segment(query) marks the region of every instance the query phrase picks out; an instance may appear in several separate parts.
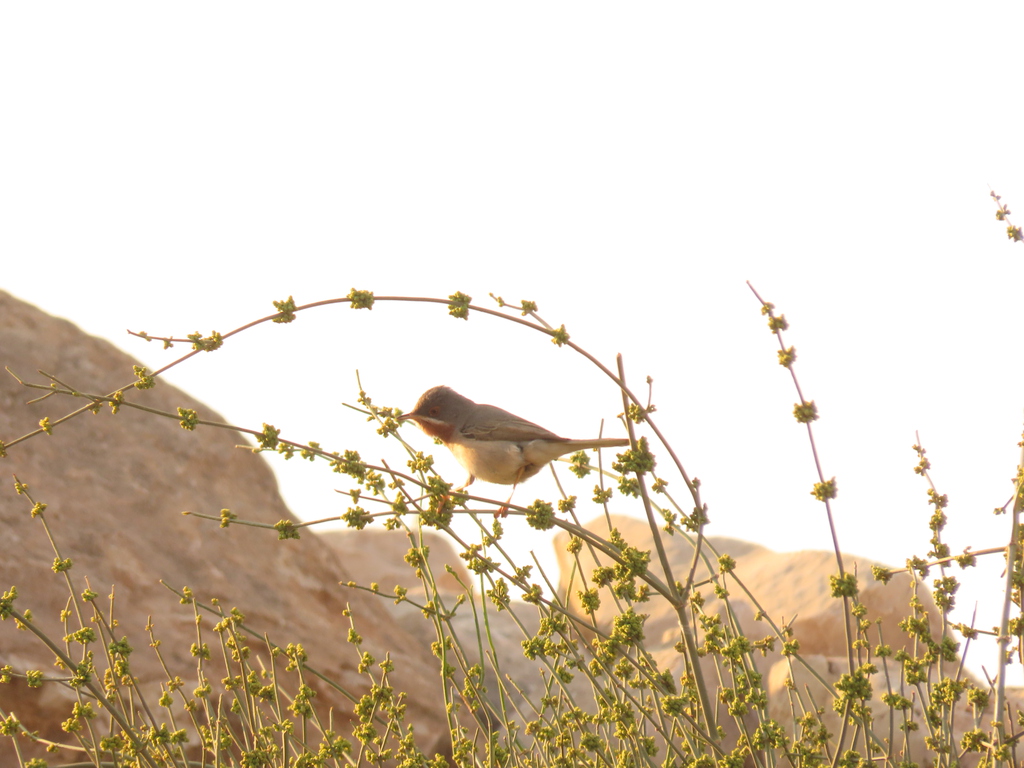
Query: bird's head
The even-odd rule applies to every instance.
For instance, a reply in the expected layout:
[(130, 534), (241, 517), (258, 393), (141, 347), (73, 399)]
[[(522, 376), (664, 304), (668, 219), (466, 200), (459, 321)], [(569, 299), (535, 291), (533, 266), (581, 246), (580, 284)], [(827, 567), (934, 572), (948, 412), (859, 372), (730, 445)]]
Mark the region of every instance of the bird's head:
[(423, 393), (412, 411), (399, 417), (399, 421), (409, 420), (414, 422), (428, 435), (448, 443), (452, 434), (463, 426), (475, 403), (446, 386), (436, 386)]

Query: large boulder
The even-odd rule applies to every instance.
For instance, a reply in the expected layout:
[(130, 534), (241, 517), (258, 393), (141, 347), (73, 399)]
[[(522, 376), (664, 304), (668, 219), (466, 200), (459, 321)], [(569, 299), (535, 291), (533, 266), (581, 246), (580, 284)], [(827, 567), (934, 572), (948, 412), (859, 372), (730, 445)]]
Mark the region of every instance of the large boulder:
[[(58, 642), (78, 625), (73, 619), (66, 628), (59, 619), (70, 598), (64, 575), (52, 571), (55, 554), (42, 520), (47, 522), (60, 556), (74, 562), (69, 574), (76, 597), (89, 585), (99, 594), (98, 605), (109, 612), (108, 594), (113, 594), (118, 636), (127, 635), (132, 646), (131, 669), (145, 695), (155, 702), (168, 678), (144, 630), (151, 619), (165, 664), (191, 690), (196, 686), (196, 662), (189, 649), (197, 639), (196, 617), (162, 582), (179, 589), (187, 584), (200, 602), (238, 608), (255, 634), (250, 643), (269, 668), (263, 633), (275, 644), (302, 643), (308, 653), (308, 664), (358, 697), (368, 690), (368, 675), (358, 673), (359, 650), (346, 642), (350, 620), (343, 614), (348, 604), (365, 649), (379, 660), (389, 653), (396, 666), (390, 683), (408, 693), (408, 720), (416, 727), (418, 746), (429, 754), (447, 751), (448, 736), (436, 662), (425, 643), (407, 633), (380, 599), (338, 585), (349, 580), (368, 582), (319, 537), (304, 532), (300, 539), (279, 541), (275, 531), (234, 524), (223, 530), (217, 523), (181, 515), (185, 510), (216, 515), (226, 507), (245, 519), (270, 524), (293, 519), (262, 456), (235, 447), (245, 440), (235, 431), (201, 426), (192, 433), (181, 428), (178, 421), (127, 408), (82, 414), (15, 446), (10, 442), (38, 428), (44, 416), (53, 421), (88, 402), (56, 395), (27, 406), (25, 402), (44, 393), (24, 387), (0, 370), (0, 439), (9, 445), (0, 466), (6, 478), (16, 475), (36, 501), (49, 505), (41, 519), (30, 516), (32, 504), (6, 481), (0, 492), (0, 518), (5, 546), (0, 562), (0, 592), (18, 585), (17, 610), (32, 609), (33, 624)], [(41, 368), (82, 392), (107, 394), (132, 380), (133, 360), (113, 346), (0, 291), (0, 364), (27, 380), (39, 381)], [(33, 690), (18, 680), (0, 687), (0, 707), (46, 738), (75, 743), (59, 726), (69, 716), (75, 694), (54, 683)], [(18, 674), (34, 668), (54, 677), (53, 656), (29, 631), (18, 631), (11, 620), (0, 623), (0, 666), (10, 664)], [(161, 381), (152, 390), (128, 390), (128, 399), (173, 414), (179, 406), (197, 410), (201, 418), (222, 421), (211, 409)], [(315, 704), (324, 712), (333, 707), (336, 726), (352, 717), (352, 704), (345, 696), (307, 674), (305, 681), (319, 690)], [(0, 765), (13, 761), (10, 739), (0, 740)], [(207, 618), (204, 638), (213, 648), (218, 641)], [(79, 602), (87, 623), (92, 610)]]
[[(726, 583), (733, 606), (745, 605), (752, 618), (759, 610), (777, 622), (791, 622), (802, 652), (809, 655), (846, 656), (843, 601), (831, 596), (829, 577), (838, 573), (834, 553), (822, 551), (776, 552), (758, 545), (726, 537), (709, 537), (704, 553), (717, 571), (716, 554), (730, 556), (738, 563), (733, 574), (752, 593), (749, 597), (734, 583)], [(867, 608), (866, 619), (877, 623), (882, 636), (895, 650), (913, 643), (898, 625), (909, 612), (911, 599), (916, 593), (934, 636), (939, 632), (939, 613), (927, 588), (913, 586), (905, 576), (884, 585), (871, 577), (872, 560), (844, 554), (844, 569), (858, 574), (859, 593), (856, 599)], [(678, 619), (666, 601), (653, 600), (642, 607), (643, 612), (651, 614), (644, 626), (649, 642), (673, 644), (678, 640)], [(651, 571), (663, 578), (649, 523), (636, 518), (612, 515), (612, 523), (631, 546), (651, 551)], [(555, 543), (562, 579), (560, 591), (578, 607), (579, 574), (575, 575), (575, 587), (569, 584), (573, 573), (578, 570), (576, 559), (566, 551), (570, 534), (560, 531)], [(683, 535), (661, 536), (675, 580), (684, 580), (692, 562), (693, 547)], [(704, 561), (699, 561), (694, 580), (705, 599), (705, 613), (724, 613), (725, 607), (707, 583), (711, 575)], [(596, 615), (598, 625), (607, 628), (618, 611), (606, 600)], [(577, 557), (587, 579), (598, 562), (585, 546)], [(768, 628), (749, 620), (742, 627), (754, 640), (769, 633)], [(607, 536), (607, 527), (603, 517), (587, 525), (595, 534)]]

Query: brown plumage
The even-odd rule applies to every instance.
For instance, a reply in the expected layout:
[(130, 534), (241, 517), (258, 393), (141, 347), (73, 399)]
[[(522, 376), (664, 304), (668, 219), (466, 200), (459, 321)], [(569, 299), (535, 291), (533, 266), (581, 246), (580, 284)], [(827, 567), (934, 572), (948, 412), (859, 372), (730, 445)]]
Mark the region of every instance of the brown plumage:
[(610, 438), (583, 440), (568, 439), (495, 406), (476, 403), (446, 386), (437, 386), (426, 391), (420, 398), (413, 410), (399, 419), (413, 421), (429, 436), (440, 439), (469, 473), (468, 480), (457, 490), (463, 490), (477, 478), (488, 482), (513, 486), (535, 475), (552, 460), (566, 454), (585, 449), (628, 446), (629, 440), (621, 438)]

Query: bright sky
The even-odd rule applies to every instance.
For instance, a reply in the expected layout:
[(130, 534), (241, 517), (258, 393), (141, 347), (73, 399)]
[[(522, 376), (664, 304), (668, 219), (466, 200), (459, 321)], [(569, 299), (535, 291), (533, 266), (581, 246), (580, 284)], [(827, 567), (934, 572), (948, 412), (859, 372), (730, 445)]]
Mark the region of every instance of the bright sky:
[[(897, 565), (928, 550), (926, 484), (913, 474), (915, 430), (929, 451), (938, 490), (950, 496), (948, 541), (955, 551), (1003, 545), (1010, 521), (991, 512), (1010, 497), (1024, 415), (1018, 333), (1024, 246), (1009, 244), (988, 194), (991, 186), (1024, 221), (1022, 6), (1018, 2), (959, 6), (946, 12), (933, 4), (428, 3), (113, 4), (6, 4), (0, 7), (0, 287), (115, 343), (154, 369), (172, 359), (158, 348), (127, 336), (126, 327), (158, 335), (229, 330), (273, 311), (271, 301), (292, 295), (301, 303), (344, 296), (354, 287), (385, 295), (446, 297), (458, 289), (488, 307), (488, 293), (538, 302), (542, 316), (611, 366), (622, 351), (634, 387), (653, 375), (657, 419), (710, 505), (711, 534), (738, 536), (781, 550), (831, 546), (822, 506), (808, 495), (815, 478), (807, 438), (790, 413), (796, 397), (746, 280), (789, 318), (801, 385), (822, 413), (815, 429), (824, 472), (838, 478), (837, 529), (845, 550)], [(375, 402), (410, 409), (423, 389), (442, 382), (571, 437), (590, 436), (622, 410), (614, 386), (573, 353), (541, 336), (483, 316), (454, 321), (441, 306), (380, 304), (368, 313), (335, 306), (304, 314), (291, 326), (261, 326), (167, 376), (239, 426), (277, 425), (285, 436), (402, 463), (400, 453), (341, 403), (357, 398), (356, 369)], [(343, 513), (338, 477), (306, 462), (271, 459), (292, 510), (306, 519)], [(963, 621), (979, 599), (979, 627), (997, 623), (1000, 562), (992, 559), (960, 594)], [(515, 519), (507, 527), (523, 547), (547, 558), (548, 541)], [(521, 504), (554, 492), (543, 475), (516, 493)], [(464, 475), (442, 450), (437, 464), (456, 481)], [(571, 492), (587, 497), (593, 485), (564, 475)], [(430, 441), (410, 428), (406, 439), (426, 450)]]

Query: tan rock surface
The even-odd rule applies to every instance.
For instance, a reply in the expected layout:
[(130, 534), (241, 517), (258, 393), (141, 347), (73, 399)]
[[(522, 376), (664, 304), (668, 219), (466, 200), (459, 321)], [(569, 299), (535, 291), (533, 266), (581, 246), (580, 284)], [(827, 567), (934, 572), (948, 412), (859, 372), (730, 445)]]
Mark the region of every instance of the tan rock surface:
[[(718, 553), (731, 555), (737, 563), (735, 574), (745, 584), (766, 614), (778, 622), (791, 620), (803, 654), (844, 657), (846, 650), (842, 602), (830, 596), (829, 577), (837, 573), (835, 558), (832, 552), (810, 551), (779, 553), (755, 544), (725, 537), (709, 537), (708, 542)], [(895, 648), (903, 647), (906, 637), (897, 624), (908, 612), (913, 589), (906, 576), (895, 577), (887, 586), (873, 580), (871, 573), (872, 560), (844, 554), (844, 565), (847, 571), (858, 573), (859, 600), (868, 610), (866, 618), (871, 621), (879, 620), (884, 640)], [(663, 579), (648, 523), (635, 518), (613, 516), (612, 521), (628, 543), (642, 550), (652, 550), (651, 571)], [(651, 603), (653, 611), (645, 626), (647, 637), (673, 644), (679, 638), (676, 615), (665, 605)], [(675, 579), (683, 581), (690, 565), (694, 549), (684, 537), (677, 535), (662, 538)], [(560, 591), (565, 592), (572, 563), (565, 550), (569, 536), (563, 532), (556, 537), (555, 545), (562, 576)], [(920, 589), (919, 596), (930, 618), (933, 633), (937, 631), (938, 611), (927, 589)], [(706, 610), (712, 614), (724, 608), (709, 586), (700, 589), (707, 601)], [(747, 604), (753, 616), (757, 607), (733, 584), (729, 584), (731, 602)], [(606, 600), (598, 614), (600, 624), (607, 626), (616, 613)], [(584, 573), (589, 575), (596, 564), (585, 547), (580, 555)], [(768, 628), (744, 623), (744, 629), (755, 638), (768, 634)], [(695, 580), (698, 584), (710, 575), (702, 562), (698, 567)], [(605, 523), (600, 519), (592, 524), (595, 532), (607, 535)], [(707, 553), (714, 565), (716, 557), (709, 549)]]
[[(751, 592), (757, 604), (732, 581), (728, 583), (733, 620), (753, 642), (773, 634), (768, 625), (755, 619), (759, 607), (776, 622), (791, 621), (803, 655), (823, 664), (828, 673), (828, 657), (844, 659), (840, 672), (847, 672), (842, 601), (830, 597), (829, 577), (838, 571), (833, 553), (813, 551), (778, 553), (755, 544), (724, 537), (710, 537), (707, 543), (720, 554), (729, 554), (736, 562), (735, 574)], [(867, 608), (867, 619), (879, 621), (884, 638), (896, 649), (908, 644), (907, 636), (896, 625), (908, 613), (913, 590), (906, 576), (895, 578), (886, 586), (871, 578), (871, 560), (844, 555), (845, 569), (859, 573), (860, 600)], [(680, 638), (678, 618), (666, 601), (657, 597), (635, 609), (649, 615), (644, 626), (647, 647), (661, 669), (670, 670), (676, 680), (686, 671), (684, 657), (673, 648)], [(765, 676), (766, 688), (771, 673), (770, 710), (788, 729), (793, 725), (783, 684), (785, 665), (777, 643), (774, 651), (756, 655), (757, 670)], [(628, 544), (651, 552), (651, 572), (664, 582), (664, 577), (648, 524), (641, 519), (612, 515), (612, 523)], [(560, 594), (579, 609), (576, 591), (580, 588), (579, 567), (571, 588), (569, 578), (575, 565), (566, 550), (570, 535), (562, 531), (556, 537), (555, 545), (561, 573)], [(689, 569), (694, 550), (684, 537), (677, 535), (662, 538), (675, 581), (683, 581)], [(697, 587), (705, 599), (704, 612), (729, 621), (724, 602), (715, 597), (711, 585)], [(718, 676), (715, 656), (703, 656), (701, 666), (712, 700), (717, 701)], [(618, 613), (605, 591), (596, 617), (599, 626), (607, 630)], [(720, 702), (717, 717), (726, 730), (725, 744), (731, 747), (740, 732)], [(930, 616), (933, 633), (937, 628), (938, 612), (927, 589), (919, 589), (918, 596)], [(582, 571), (588, 577), (597, 563), (584, 546), (579, 556)], [(588, 524), (595, 533), (607, 538), (607, 526), (602, 517)], [(696, 584), (708, 579), (709, 573), (702, 561), (696, 572)], [(709, 549), (707, 554), (714, 565), (718, 557)], [(603, 558), (600, 565), (612, 564)]]
[[(334, 550), (347, 571), (359, 575), (358, 582), (364, 586), (377, 581), (381, 590), (390, 594), (396, 585), (400, 585), (418, 594), (423, 594), (422, 586), (414, 571), (404, 560), (406, 553), (415, 545), (404, 530), (389, 530), (368, 527), (362, 531), (343, 529), (317, 532), (318, 537)], [(472, 586), (477, 581), (469, 573), (450, 540), (430, 529), (424, 529), (421, 534), (423, 543), (429, 550), (430, 570), (439, 591), (454, 595), (463, 592), (462, 584)], [(451, 567), (454, 573), (445, 571), (446, 565)]]
[[(46, 514), (63, 556), (74, 559), (71, 575), (79, 591), (87, 576), (102, 605), (115, 584), (116, 615), (136, 650), (131, 667), (153, 700), (166, 680), (142, 630), (150, 613), (170, 668), (194, 688), (194, 617), (159, 581), (192, 588), (202, 602), (214, 597), (245, 612), (249, 624), (280, 644), (303, 642), (314, 666), (358, 695), (366, 691), (367, 679), (355, 671), (356, 651), (345, 641), (349, 624), (341, 611), (350, 604), (365, 648), (379, 659), (388, 651), (398, 667), (391, 681), (408, 695), (409, 715), (428, 754), (448, 743), (436, 661), (428, 651), (436, 629), (418, 608), (338, 586), (338, 581), (377, 582), (385, 592), (400, 584), (423, 596), (412, 570), (402, 560), (411, 543), (402, 533), (373, 529), (302, 535), (302, 540), (278, 542), (275, 532), (182, 517), (182, 509), (212, 514), (229, 507), (242, 518), (271, 523), (291, 517), (262, 458), (233, 447), (244, 440), (236, 433), (202, 427), (190, 434), (174, 421), (124, 408), (116, 417), (106, 409), (57, 425), (52, 436), (40, 436), (11, 448), (0, 468), (29, 484), (36, 500), (50, 504)], [(833, 555), (821, 552), (778, 553), (736, 539), (712, 538), (710, 544), (739, 561), (736, 572), (772, 618), (792, 620), (804, 653), (828, 667), (828, 659), (845, 655), (840, 602), (828, 596), (828, 577), (836, 572)], [(85, 391), (108, 392), (130, 380), (132, 361), (107, 343), (88, 337), (75, 327), (0, 293), (0, 363), (37, 382), (36, 368), (49, 371)], [(0, 516), (6, 547), (0, 563), (0, 590), (19, 585), (18, 609), (32, 608), (37, 625), (59, 640), (66, 632), (55, 619), (69, 599), (62, 578), (52, 572), (53, 553), (40, 521), (29, 517), (30, 503), (0, 485)], [(488, 605), (493, 642), (481, 642), (470, 603), (460, 607), (451, 627), (467, 652), (466, 664), (496, 662), (536, 701), (544, 690), (537, 663), (523, 658), (520, 642), (538, 628), (535, 608), (516, 604), (524, 629)], [(69, 690), (50, 685), (31, 691), (18, 684), (0, 687), (0, 706), (47, 736), (66, 741), (59, 728), (73, 701)], [(55, 396), (27, 407), (24, 402), (39, 395), (0, 373), (0, 439), (9, 441), (36, 428), (45, 415), (54, 420), (83, 402)], [(894, 647), (905, 637), (895, 625), (906, 614), (911, 592), (904, 576), (885, 587), (870, 579), (870, 560), (848, 557), (846, 567), (860, 573), (861, 599)], [(682, 658), (672, 647), (678, 639), (677, 617), (662, 603), (645, 604), (647, 645), (660, 666), (682, 675)], [(52, 655), (9, 621), (0, 623), (0, 663), (53, 675)], [(441, 565), (450, 564), (465, 584), (478, 588), (447, 539), (428, 532), (434, 574), (446, 605), (463, 589)], [(132, 391), (129, 398), (163, 410), (194, 407), (204, 419), (218, 416), (163, 382), (152, 391)], [(768, 626), (754, 621), (754, 604), (731, 585), (735, 617), (753, 640), (769, 634)], [(644, 550), (653, 545), (645, 522), (619, 516), (613, 521), (628, 541)], [(676, 579), (683, 579), (693, 553), (689, 544), (678, 536), (665, 539)], [(784, 676), (777, 652), (758, 665), (764, 673), (772, 668), (773, 712)], [(351, 704), (322, 685), (317, 703), (348, 714)], [(566, 535), (556, 539), (564, 593), (574, 566), (565, 553)], [(498, 709), (498, 677), (489, 671), (487, 683), (491, 706)], [(607, 600), (596, 617), (606, 628), (616, 613)], [(704, 586), (708, 613), (723, 607)], [(580, 557), (587, 576), (595, 564), (584, 549)], [(8, 763), (9, 742), (0, 741), (0, 764)], [(713, 681), (712, 657), (704, 657), (705, 677)], [(580, 674), (572, 687), (586, 694), (586, 679)], [(934, 617), (935, 611), (926, 590), (920, 596)], [(708, 577), (702, 564), (697, 579)], [(661, 571), (653, 554), (652, 570)]]
[[(115, 417), (107, 407), (99, 415), (85, 414), (55, 427), (52, 436), (41, 435), (8, 449), (8, 457), (1, 460), (0, 517), (5, 547), (0, 564), (0, 590), (18, 585), (17, 610), (32, 609), (35, 624), (60, 641), (66, 632), (56, 619), (69, 600), (63, 578), (51, 572), (54, 554), (40, 520), (31, 518), (27, 499), (14, 493), (10, 477), (16, 474), (37, 500), (49, 505), (45, 514), (63, 556), (74, 560), (71, 576), (79, 593), (87, 577), (103, 608), (114, 584), (119, 632), (128, 635), (135, 651), (131, 658), (132, 670), (154, 701), (166, 676), (150, 648), (144, 628), (151, 614), (169, 668), (194, 688), (196, 662), (188, 652), (196, 637), (194, 615), (159, 580), (177, 588), (188, 585), (202, 603), (216, 596), (226, 608), (238, 606), (249, 625), (279, 644), (302, 643), (309, 653), (309, 664), (358, 695), (367, 690), (367, 677), (356, 672), (357, 651), (345, 641), (350, 622), (341, 613), (350, 603), (365, 649), (380, 659), (389, 651), (396, 665), (392, 683), (408, 692), (409, 720), (416, 725), (419, 746), (430, 754), (447, 742), (443, 711), (438, 706), (437, 666), (426, 645), (408, 636), (379, 599), (338, 586), (338, 582), (362, 578), (345, 567), (327, 543), (305, 532), (300, 540), (278, 541), (276, 532), (235, 525), (223, 530), (212, 522), (181, 516), (183, 510), (214, 514), (227, 507), (243, 518), (268, 523), (293, 518), (279, 495), (273, 475), (261, 457), (234, 447), (244, 441), (238, 433), (200, 426), (194, 433), (183, 430), (176, 421), (125, 408)], [(48, 371), (82, 391), (107, 393), (131, 380), (133, 361), (112, 346), (0, 291), (0, 363), (27, 380), (40, 381), (37, 369)], [(55, 420), (84, 402), (57, 396), (26, 406), (40, 391), (25, 389), (4, 372), (0, 372), (0, 439), (8, 442), (37, 428), (43, 416)], [(16, 684), (0, 687), (0, 706), (46, 736), (67, 741), (58, 724), (68, 716), (70, 693), (49, 684), (37, 691)], [(7, 621), (0, 623), (0, 663), (53, 675), (52, 656), (30, 635)], [(202, 418), (221, 419), (207, 407), (168, 385), (159, 382), (154, 390), (129, 392), (129, 399), (172, 413), (179, 406), (196, 409)], [(319, 686), (318, 707), (334, 706), (336, 722), (351, 712), (351, 703), (325, 686)], [(0, 742), (0, 763), (8, 764), (11, 746), (7, 739)]]

